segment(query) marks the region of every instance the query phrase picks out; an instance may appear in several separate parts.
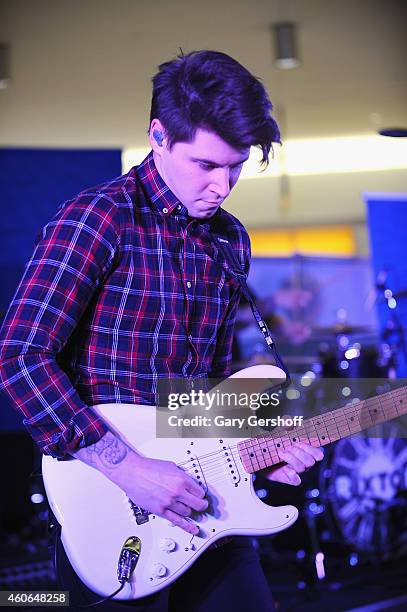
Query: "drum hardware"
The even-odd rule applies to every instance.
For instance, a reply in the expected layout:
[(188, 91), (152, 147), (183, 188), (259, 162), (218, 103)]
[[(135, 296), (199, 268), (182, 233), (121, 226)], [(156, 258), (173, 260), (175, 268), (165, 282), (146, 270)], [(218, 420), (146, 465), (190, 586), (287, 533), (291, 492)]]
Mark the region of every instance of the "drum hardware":
[[(308, 530), (312, 552), (312, 556), (315, 567), (315, 572), (319, 581), (325, 578), (325, 571), (324, 562), (325, 556), (322, 551), (320, 535), (319, 535), (316, 518), (320, 514), (324, 512), (325, 508), (324, 504), (318, 503), (315, 499), (318, 490), (311, 490), (306, 492), (306, 498), (309, 498), (305, 504), (304, 512), (305, 520)], [(313, 501), (308, 501), (310, 499)]]

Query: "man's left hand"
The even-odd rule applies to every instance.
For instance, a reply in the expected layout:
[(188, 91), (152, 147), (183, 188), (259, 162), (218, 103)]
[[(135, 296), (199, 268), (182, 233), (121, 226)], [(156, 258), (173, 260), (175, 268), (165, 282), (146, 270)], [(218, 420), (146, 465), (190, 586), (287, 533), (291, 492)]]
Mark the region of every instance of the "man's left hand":
[(297, 486), (301, 484), (301, 479), (299, 475), (309, 468), (315, 465), (316, 461), (321, 461), (324, 455), (322, 449), (318, 447), (313, 447), (305, 443), (297, 442), (289, 449), (279, 452), (280, 457), (285, 463), (285, 465), (268, 468), (261, 470), (262, 475), (266, 477), (268, 480), (287, 484)]

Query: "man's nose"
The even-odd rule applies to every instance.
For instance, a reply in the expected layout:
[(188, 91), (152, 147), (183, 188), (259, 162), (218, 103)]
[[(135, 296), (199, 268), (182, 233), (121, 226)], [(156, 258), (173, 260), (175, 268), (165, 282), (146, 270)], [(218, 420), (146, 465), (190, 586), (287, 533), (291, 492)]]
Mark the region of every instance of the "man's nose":
[(231, 189), (230, 182), (230, 172), (229, 168), (217, 168), (212, 178), (211, 190), (216, 193), (219, 197), (223, 199), (227, 197), (230, 193)]

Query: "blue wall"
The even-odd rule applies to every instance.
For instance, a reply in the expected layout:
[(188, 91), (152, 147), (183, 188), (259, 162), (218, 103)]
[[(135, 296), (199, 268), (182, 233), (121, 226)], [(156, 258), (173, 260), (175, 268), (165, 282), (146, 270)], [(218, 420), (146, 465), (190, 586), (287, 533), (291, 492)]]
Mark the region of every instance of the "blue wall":
[[(406, 345), (407, 339), (407, 194), (366, 194), (365, 198), (367, 203), (371, 248), (374, 271), (377, 279), (380, 273), (385, 286), (396, 295), (396, 308), (390, 309), (386, 300), (383, 296), (383, 291), (379, 289), (377, 303), (380, 327), (383, 335), (387, 333), (389, 342), (398, 345), (398, 356), (399, 360), (398, 375), (402, 377), (407, 377), (407, 349)], [(404, 335), (404, 351), (402, 344)], [(394, 330), (391, 334), (391, 325)]]
[[(54, 215), (59, 205), (85, 188), (107, 181), (121, 174), (121, 150), (91, 150), (5, 149), (0, 149), (0, 200), (1, 218), (0, 263), (0, 316), (3, 317), (21, 276), (26, 262), (31, 256), (35, 238), (39, 231)], [(12, 429), (20, 427), (19, 418), (9, 406), (7, 398), (2, 394), (1, 401), (0, 429)]]

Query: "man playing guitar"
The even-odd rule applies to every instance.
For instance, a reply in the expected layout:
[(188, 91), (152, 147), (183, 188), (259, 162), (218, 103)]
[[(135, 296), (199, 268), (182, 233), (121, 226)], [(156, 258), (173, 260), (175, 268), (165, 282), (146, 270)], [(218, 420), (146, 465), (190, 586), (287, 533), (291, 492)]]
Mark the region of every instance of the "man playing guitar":
[[(221, 207), (237, 182), (252, 145), (260, 147), (266, 164), (273, 144), (281, 141), (278, 127), (271, 115), (272, 105), (262, 84), (238, 62), (223, 53), (199, 50), (162, 64), (154, 77), (149, 133), (152, 150), (143, 162), (125, 175), (86, 191), (62, 205), (37, 238), (34, 252), (7, 313), (1, 332), (1, 382), (24, 417), (24, 424), (44, 454), (61, 459), (74, 457), (101, 472), (136, 504), (194, 535), (200, 531), (190, 514), (205, 511), (208, 505), (203, 488), (175, 463), (143, 455), (120, 439), (91, 407), (97, 404), (156, 404), (157, 381), (164, 378), (226, 378), (230, 373), (233, 329), (241, 291), (238, 283), (222, 267), (212, 236), (213, 230), (227, 239), (247, 275), (251, 249), (248, 234), (240, 222)], [(180, 579), (152, 596), (129, 602), (107, 601), (99, 606), (104, 609), (133, 608), (144, 610), (267, 610), (274, 609), (270, 592), (250, 539), (242, 536), (207, 551)], [(301, 484), (299, 474), (322, 459), (322, 450), (300, 442), (282, 455), (285, 465), (269, 469), (269, 479), (293, 485)], [(84, 605), (100, 597), (83, 584), (72, 568), (57, 536), (55, 555), (60, 584), (71, 592), (71, 600)]]

